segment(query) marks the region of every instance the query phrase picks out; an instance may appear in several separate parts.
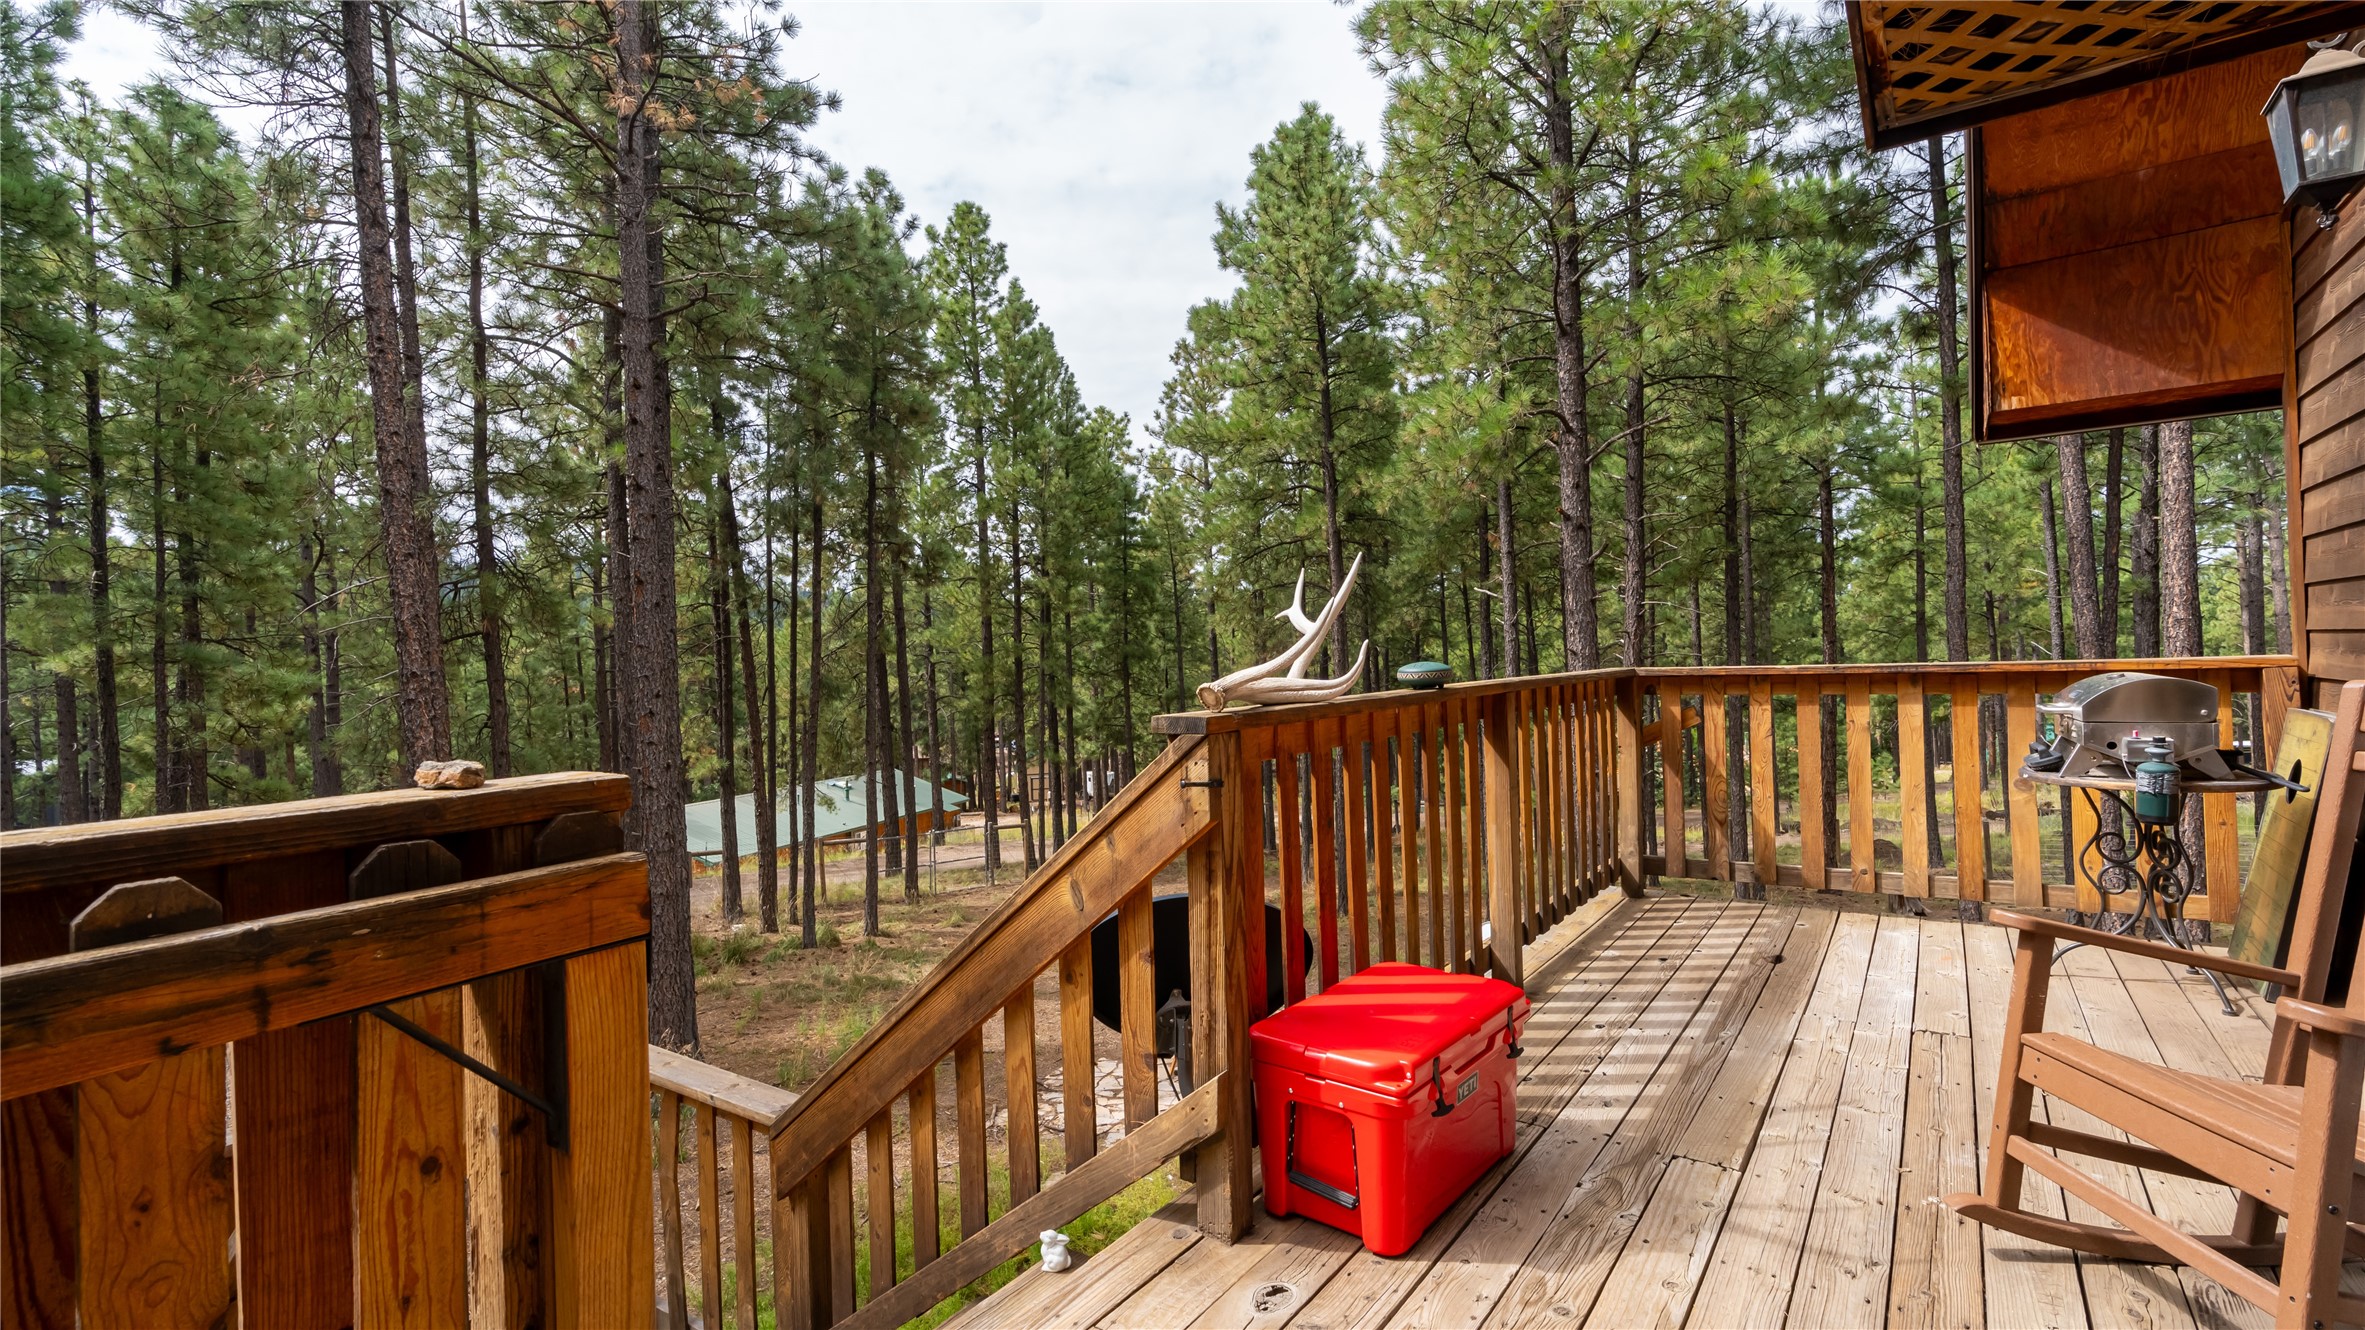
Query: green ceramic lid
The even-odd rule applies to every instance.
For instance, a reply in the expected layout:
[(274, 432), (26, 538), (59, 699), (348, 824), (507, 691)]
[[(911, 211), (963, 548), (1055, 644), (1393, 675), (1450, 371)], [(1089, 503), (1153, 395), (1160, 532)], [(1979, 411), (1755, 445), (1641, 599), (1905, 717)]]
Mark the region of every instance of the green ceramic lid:
[(1403, 685), (1416, 688), (1433, 688), (1442, 686), (1452, 681), (1452, 668), (1447, 664), (1435, 661), (1418, 661), (1401, 666), (1396, 672), (1396, 680)]

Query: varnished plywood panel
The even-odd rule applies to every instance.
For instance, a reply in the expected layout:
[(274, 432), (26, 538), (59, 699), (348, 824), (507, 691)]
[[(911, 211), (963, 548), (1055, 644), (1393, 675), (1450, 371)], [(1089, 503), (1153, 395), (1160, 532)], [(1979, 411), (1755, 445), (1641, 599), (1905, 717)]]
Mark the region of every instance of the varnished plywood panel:
[(2233, 399), (2268, 401), (2282, 389), (2288, 332), (2280, 223), (2259, 219), (1986, 274), (1984, 286), (1988, 434), (2000, 438), (2018, 430), (2061, 430), (2116, 417), (2136, 419), (2222, 409)]
[[(2268, 142), (2265, 123), (2259, 112), (2277, 82), (2307, 59), (2305, 46), (2297, 44), (2068, 103), (2007, 117), (1985, 126), (1987, 189), (1996, 197), (2038, 194), (2096, 179), (2129, 174)], [(2266, 201), (2267, 211), (2279, 209), (2279, 193)], [(2274, 189), (2271, 159), (2267, 189)]]

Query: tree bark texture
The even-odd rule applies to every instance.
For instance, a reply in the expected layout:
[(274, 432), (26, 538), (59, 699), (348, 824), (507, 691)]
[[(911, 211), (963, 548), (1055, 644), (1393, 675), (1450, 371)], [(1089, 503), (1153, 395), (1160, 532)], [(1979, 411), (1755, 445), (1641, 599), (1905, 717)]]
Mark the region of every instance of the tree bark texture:
[(450, 726), (442, 656), (438, 553), (431, 519), (432, 489), (422, 431), (414, 436), (408, 425), (402, 337), (398, 327), (388, 224), (379, 102), (373, 65), (370, 7), (361, 0), (342, 3), (344, 72), (365, 339), (380, 496), (380, 516), (396, 662), (396, 701), (404, 768), (450, 756)]
[(683, 809), (684, 776), (681, 733), (674, 469), (662, 327), (664, 276), (661, 233), (653, 209), (660, 191), (660, 139), (646, 112), (658, 59), (655, 14), (638, 0), (619, 0), (613, 13), (617, 39), (617, 207), (626, 487), (631, 579), (618, 593), (630, 605), (628, 667), (623, 677), (630, 715), (626, 731), (641, 844), (648, 857), (651, 922), (649, 953), (649, 1041), (694, 1053), (698, 1040), (690, 935), (689, 870)]

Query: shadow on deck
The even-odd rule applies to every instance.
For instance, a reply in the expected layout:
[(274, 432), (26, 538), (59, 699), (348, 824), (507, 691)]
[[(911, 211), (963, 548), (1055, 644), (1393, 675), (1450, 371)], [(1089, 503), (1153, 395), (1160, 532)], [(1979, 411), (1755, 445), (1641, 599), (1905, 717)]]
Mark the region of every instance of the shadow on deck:
[[(1400, 1259), (1373, 1257), (1352, 1238), (1309, 1222), (1264, 1216), (1237, 1246), (1198, 1236), (1188, 1196), (1074, 1269), (1054, 1276), (1033, 1268), (958, 1319), (959, 1328), (1499, 1326), (2265, 1325), (2265, 1318), (2213, 1281), (2191, 1272), (2082, 1257), (1966, 1223), (1937, 1205), (1937, 1195), (1976, 1188), (2011, 980), (2011, 934), (1995, 926), (1663, 897), (1621, 907), (1530, 980), (1538, 1005), (1528, 1034), (1518, 1147)], [(2244, 987), (2245, 1015), (2227, 1018), (2198, 974), (2086, 948), (2063, 958), (2049, 1025), (2120, 1052), (2225, 1076), (2259, 1077), (2269, 1041), (2261, 1002)], [(2115, 1184), (2184, 1226), (2222, 1231), (2234, 1205), (2227, 1188), (2121, 1168)], [(2052, 1105), (2060, 1124), (2109, 1133), (2107, 1125)], [(2032, 1176), (2033, 1195), (2059, 1213), (2062, 1193)], [(2365, 1267), (2352, 1262), (2347, 1285), (2365, 1285)], [(2101, 1220), (2073, 1202), (2070, 1217)]]

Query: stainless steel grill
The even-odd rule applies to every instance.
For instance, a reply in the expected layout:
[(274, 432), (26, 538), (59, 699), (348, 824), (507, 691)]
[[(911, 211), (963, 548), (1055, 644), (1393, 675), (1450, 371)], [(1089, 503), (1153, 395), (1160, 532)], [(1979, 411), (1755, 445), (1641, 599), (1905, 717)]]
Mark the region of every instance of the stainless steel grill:
[(2146, 756), (2145, 750), (2155, 738), (2168, 741), (2171, 759), (2195, 774), (2223, 780), (2234, 775), (2219, 750), (2218, 695), (2216, 688), (2198, 681), (2129, 671), (2113, 671), (2084, 678), (2061, 690), (2037, 709), (2054, 721), (2054, 741), (2040, 765), (2068, 776), (2126, 777)]

